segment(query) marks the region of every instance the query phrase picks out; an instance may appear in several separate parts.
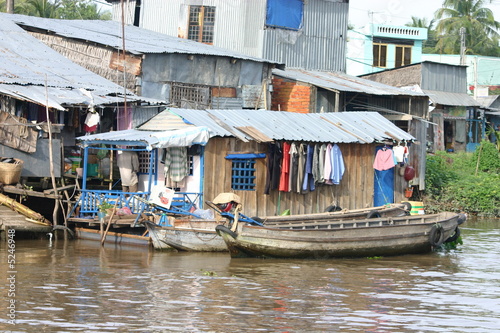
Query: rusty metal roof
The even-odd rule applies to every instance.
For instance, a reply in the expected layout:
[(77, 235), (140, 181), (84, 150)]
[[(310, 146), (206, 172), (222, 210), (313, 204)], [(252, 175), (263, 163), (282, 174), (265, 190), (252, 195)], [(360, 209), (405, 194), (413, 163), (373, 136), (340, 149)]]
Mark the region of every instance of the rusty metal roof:
[[(38, 40), (8, 19), (8, 15), (0, 13), (0, 93), (24, 100), (62, 110), (69, 105), (102, 105), (123, 102), (125, 93), (122, 87), (74, 63)], [(155, 103), (163, 103), (156, 100), (143, 97), (127, 92), (127, 98), (128, 102), (141, 101)]]
[(316, 86), (329, 90), (347, 92), (362, 93), (376, 95), (393, 95), (416, 96), (427, 96), (422, 93), (405, 90), (377, 82), (337, 72), (336, 73), (315, 71), (309, 71), (297, 69), (289, 69), (285, 70), (277, 69), (273, 69), (273, 75), (274, 75), (310, 84)]
[(305, 114), (282, 111), (252, 110), (199, 110), (170, 108), (157, 115), (144, 125), (153, 124), (157, 130), (163, 130), (163, 126), (169, 127), (168, 120), (173, 113), (179, 115), (186, 121), (197, 126), (205, 126), (209, 129), (211, 136), (219, 136), (223, 137), (234, 136), (245, 141), (252, 141), (265, 142), (267, 137), (273, 140), (348, 143), (369, 143), (390, 140), (400, 141), (405, 140), (416, 140), (413, 136), (402, 130), (377, 112), (350, 112)]

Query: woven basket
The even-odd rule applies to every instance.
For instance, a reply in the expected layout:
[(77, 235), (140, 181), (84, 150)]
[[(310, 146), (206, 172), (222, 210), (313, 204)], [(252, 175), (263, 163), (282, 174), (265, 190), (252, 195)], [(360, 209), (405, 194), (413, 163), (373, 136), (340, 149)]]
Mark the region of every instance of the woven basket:
[(13, 163), (8, 163), (0, 162), (0, 183), (7, 185), (16, 184), (19, 182), (21, 174), (23, 167), (23, 161), (19, 159), (14, 158), (15, 162)]

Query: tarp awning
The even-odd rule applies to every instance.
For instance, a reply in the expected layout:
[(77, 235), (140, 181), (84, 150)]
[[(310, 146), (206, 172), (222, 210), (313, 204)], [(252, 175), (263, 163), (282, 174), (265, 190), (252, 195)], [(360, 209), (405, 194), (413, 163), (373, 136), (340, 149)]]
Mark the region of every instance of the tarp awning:
[(206, 145), (210, 137), (208, 128), (201, 126), (194, 126), (189, 128), (165, 131), (145, 131), (134, 129), (96, 134), (83, 136), (76, 139), (86, 146), (100, 144), (126, 145), (133, 146), (142, 146), (148, 149), (158, 148), (179, 147), (187, 147), (195, 144)]

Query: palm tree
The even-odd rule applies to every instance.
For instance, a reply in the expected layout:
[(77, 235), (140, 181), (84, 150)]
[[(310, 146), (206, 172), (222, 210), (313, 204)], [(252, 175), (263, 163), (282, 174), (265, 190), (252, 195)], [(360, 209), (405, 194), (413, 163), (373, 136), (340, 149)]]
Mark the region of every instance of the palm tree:
[(437, 43), (436, 30), (432, 28), (435, 22), (433, 18), (429, 23), (426, 18), (419, 18), (412, 15), (412, 22), (407, 23), (404, 25), (410, 27), (423, 28), (427, 28), (427, 40), (424, 41), (423, 46), (423, 53), (432, 53)]
[(491, 10), (483, 6), (488, 2), (491, 3), (491, 0), (445, 0), (443, 4), (443, 8), (438, 9), (435, 14), (435, 18), (439, 20), (436, 29), (439, 39), (436, 46), (436, 51), (440, 53), (453, 54), (458, 54), (460, 51), (460, 28), (465, 28), (466, 32), (466, 53), (481, 55), (498, 55), (498, 39), (500, 36), (497, 30), (500, 29), (500, 23), (496, 21)]
[(52, 2), (48, 0), (26, 0), (20, 4), (18, 8), (16, 8), (16, 12), (31, 16), (35, 16), (49, 18), (58, 18), (58, 14), (57, 11), (60, 6), (59, 0), (53, 0)]

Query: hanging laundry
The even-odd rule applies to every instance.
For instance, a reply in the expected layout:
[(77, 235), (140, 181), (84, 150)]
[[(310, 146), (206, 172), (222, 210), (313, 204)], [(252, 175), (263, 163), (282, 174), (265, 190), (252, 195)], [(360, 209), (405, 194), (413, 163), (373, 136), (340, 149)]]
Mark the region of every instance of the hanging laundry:
[(332, 168), (331, 177), (330, 177), (333, 184), (338, 185), (340, 182), (342, 178), (345, 171), (345, 167), (343, 159), (342, 153), (339, 146), (336, 143), (332, 148), (331, 154), (332, 162)]
[(165, 149), (164, 159), (164, 170), (165, 178), (169, 178), (173, 182), (181, 182), (189, 173), (189, 169), (187, 155), (187, 147), (172, 147)]
[(289, 192), (287, 191), (289, 191), (290, 161), (290, 150), (291, 146), (289, 143), (285, 142), (283, 144), (282, 161), (281, 166), (281, 170), (279, 186), (279, 191)]
[(398, 146), (393, 147), (393, 151), (394, 157), (397, 163), (404, 163), (404, 159), (405, 147), (403, 146), (398, 145)]
[(267, 168), (266, 183), (264, 191), (264, 194), (269, 194), (271, 189), (272, 190), (279, 188), (281, 165), (282, 154), (281, 149), (278, 143), (276, 144), (270, 144), (268, 149), (267, 162)]
[(297, 182), (296, 192), (301, 194), (302, 190), (302, 186), (304, 178), (306, 160), (307, 158), (307, 145), (305, 144), (300, 144), (298, 154), (298, 163)]
[(322, 164), (320, 168), (319, 158), (320, 152), (320, 144), (315, 144), (314, 147), (313, 159), (312, 170), (312, 175), (315, 183), (318, 183), (319, 178), (322, 166)]
[(379, 171), (389, 170), (390, 169), (394, 167), (397, 163), (395, 161), (394, 155), (392, 149), (386, 148), (388, 147), (383, 147), (377, 151), (373, 166), (373, 168)]
[(96, 131), (100, 120), (100, 116), (98, 112), (93, 112), (95, 113), (89, 112), (88, 111), (84, 124), (84, 128), (85, 132), (90, 133)]
[(330, 178), (332, 169), (332, 157), (331, 159), (333, 145), (329, 143), (326, 147), (324, 159), (323, 177), (325, 185), (326, 184), (333, 184)]
[(296, 143), (292, 143), (290, 147), (289, 155), (290, 161), (289, 183), (288, 193), (295, 190), (297, 186), (298, 170), (298, 151)]
[(317, 171), (317, 175), (315, 178), (316, 183), (321, 184), (325, 182), (324, 175), (324, 171), (325, 157), (327, 145), (325, 143), (321, 144), (318, 144), (319, 148), (318, 152)]
[(314, 180), (312, 170), (313, 172), (313, 166), (314, 146), (310, 144), (307, 146), (306, 159), (304, 173), (304, 179), (302, 185), (302, 189), (305, 194), (305, 192), (314, 191), (315, 189)]

